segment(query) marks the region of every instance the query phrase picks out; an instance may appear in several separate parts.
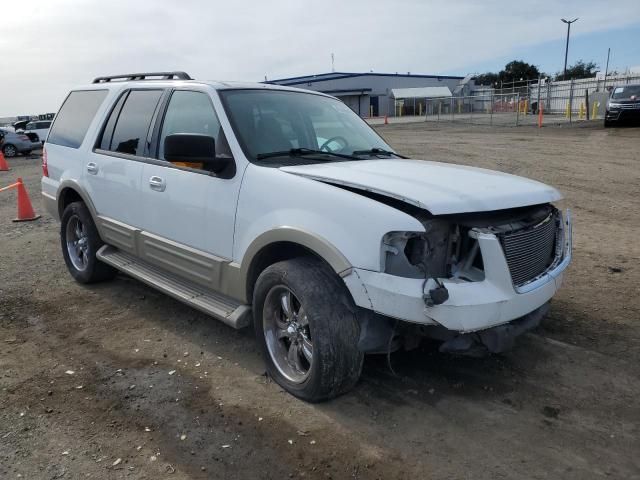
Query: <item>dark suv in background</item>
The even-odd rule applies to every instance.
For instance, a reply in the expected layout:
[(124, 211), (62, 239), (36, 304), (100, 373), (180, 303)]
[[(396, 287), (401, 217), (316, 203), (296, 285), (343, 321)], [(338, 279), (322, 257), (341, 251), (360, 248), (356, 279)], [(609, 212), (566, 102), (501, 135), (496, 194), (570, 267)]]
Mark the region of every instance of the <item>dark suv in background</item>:
[(626, 121), (640, 121), (640, 84), (631, 84), (623, 86), (618, 86), (613, 88), (610, 97), (608, 101), (605, 115), (604, 126), (609, 127), (616, 123)]

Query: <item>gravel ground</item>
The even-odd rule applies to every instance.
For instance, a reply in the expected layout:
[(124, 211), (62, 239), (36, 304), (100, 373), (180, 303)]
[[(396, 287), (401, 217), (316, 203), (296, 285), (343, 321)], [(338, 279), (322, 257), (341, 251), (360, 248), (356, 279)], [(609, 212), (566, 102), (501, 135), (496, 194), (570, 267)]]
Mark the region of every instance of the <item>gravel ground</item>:
[(74, 283), (66, 271), (60, 252), (57, 224), (40, 208), (38, 157), (11, 159), (11, 172), (0, 172), (0, 187), (22, 175), (42, 219), (33, 223), (15, 224), (15, 193), (0, 193), (0, 478), (58, 479), (95, 478), (175, 479), (322, 478), (547, 479), (640, 479), (640, 275), (637, 236), (640, 231), (639, 199), (640, 129), (603, 130), (599, 126), (542, 128), (499, 128), (419, 123), (378, 126), (380, 132), (400, 152), (417, 157), (492, 168), (537, 179), (561, 188), (574, 215), (574, 261), (542, 327), (523, 338), (513, 352), (480, 360), (438, 354), (436, 344), (428, 343), (415, 351), (391, 355), (396, 377), (390, 373), (384, 357), (367, 357), (361, 382), (354, 391), (329, 403), (310, 405), (289, 396), (267, 378), (250, 330), (233, 330), (123, 275), (108, 283), (87, 287)]

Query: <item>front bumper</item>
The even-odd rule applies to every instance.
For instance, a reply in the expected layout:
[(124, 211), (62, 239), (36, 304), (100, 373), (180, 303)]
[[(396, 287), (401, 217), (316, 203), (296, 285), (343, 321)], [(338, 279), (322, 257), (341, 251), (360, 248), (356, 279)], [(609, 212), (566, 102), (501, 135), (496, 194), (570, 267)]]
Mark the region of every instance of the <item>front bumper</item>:
[(605, 119), (608, 121), (614, 121), (618, 122), (629, 121), (635, 121), (640, 120), (640, 107), (631, 109), (631, 108), (611, 110), (607, 110), (605, 113)]
[(572, 254), (572, 228), (571, 217), (567, 213), (564, 226), (564, 255), (559, 263), (531, 283), (515, 289), (500, 241), (494, 234), (478, 233), (478, 240), (484, 262), (485, 278), (478, 282), (470, 282), (453, 279), (441, 279), (449, 294), (449, 299), (442, 304), (426, 307), (423, 296), (424, 280), (399, 277), (383, 273), (354, 268), (344, 279), (357, 305), (383, 315), (414, 323), (429, 325), (440, 325), (449, 330), (463, 333), (481, 330), (504, 324), (532, 312), (549, 301), (561, 286), (564, 271), (570, 263)]

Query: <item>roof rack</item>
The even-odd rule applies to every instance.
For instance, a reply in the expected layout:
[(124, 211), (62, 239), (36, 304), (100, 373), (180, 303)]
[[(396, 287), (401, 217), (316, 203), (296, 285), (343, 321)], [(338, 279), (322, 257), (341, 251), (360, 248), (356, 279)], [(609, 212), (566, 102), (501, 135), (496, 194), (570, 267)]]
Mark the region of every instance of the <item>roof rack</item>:
[[(157, 80), (170, 80), (172, 79), (193, 80), (186, 72), (180, 71), (175, 71), (173, 72), (152, 72), (105, 76), (95, 78), (92, 83), (105, 83), (110, 82), (113, 80), (129, 81), (150, 80), (156, 79)], [(161, 77), (159, 78), (148, 78), (150, 77)]]

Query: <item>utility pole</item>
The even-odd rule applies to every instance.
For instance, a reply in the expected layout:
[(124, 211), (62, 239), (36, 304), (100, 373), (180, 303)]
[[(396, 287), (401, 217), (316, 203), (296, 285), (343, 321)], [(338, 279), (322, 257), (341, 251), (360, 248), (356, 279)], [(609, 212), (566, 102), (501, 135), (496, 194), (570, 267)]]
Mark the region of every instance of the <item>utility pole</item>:
[(610, 56), (610, 48), (608, 48), (608, 52), (607, 57), (605, 72), (603, 88), (604, 91), (606, 91), (606, 85), (608, 72), (608, 68)]
[(562, 17), (561, 21), (567, 24), (567, 35), (565, 53), (564, 67), (563, 76), (563, 80), (566, 80), (567, 63), (568, 51), (570, 32), (570, 28), (572, 23), (576, 22), (579, 18), (576, 18), (572, 20), (567, 20), (563, 18)]

